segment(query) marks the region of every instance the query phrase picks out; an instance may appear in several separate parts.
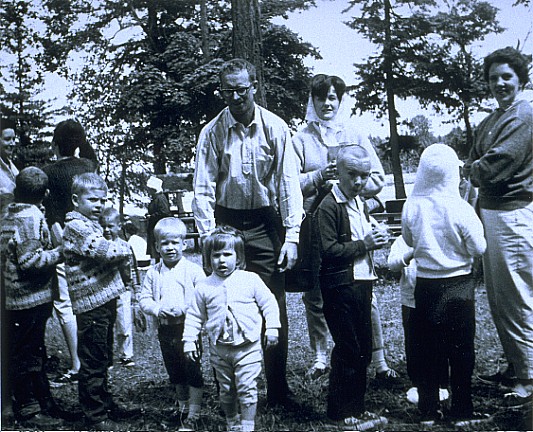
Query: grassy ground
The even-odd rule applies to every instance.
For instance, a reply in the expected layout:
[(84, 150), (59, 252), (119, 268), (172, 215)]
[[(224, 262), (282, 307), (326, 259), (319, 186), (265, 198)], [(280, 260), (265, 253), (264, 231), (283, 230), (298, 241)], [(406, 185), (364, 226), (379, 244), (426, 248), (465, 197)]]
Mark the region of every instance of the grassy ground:
[[(326, 422), (325, 412), (328, 378), (324, 376), (315, 381), (306, 380), (304, 376), (311, 360), (304, 310), (300, 294), (290, 292), (287, 296), (290, 324), (290, 334), (288, 368), (288, 378), (290, 386), (301, 406), (292, 412), (265, 407), (265, 385), (263, 381), (259, 382), (259, 407), (256, 425), (258, 431), (313, 431), (336, 430)], [(147, 333), (134, 333), (135, 367), (128, 369), (117, 365), (110, 372), (110, 387), (119, 403), (129, 406), (141, 406), (145, 413), (140, 419), (123, 423), (124, 430), (162, 431), (177, 430), (176, 426), (167, 422), (174, 407), (174, 393), (168, 381), (153, 325)], [(400, 431), (415, 431), (424, 430), (417, 421), (417, 408), (406, 400), (405, 391), (411, 386), (406, 376), (399, 290), (397, 278), (385, 269), (384, 264), (387, 251), (377, 252), (376, 260), (379, 268), (380, 278), (375, 287), (380, 303), (383, 329), (389, 365), (402, 374), (402, 382), (396, 387), (381, 387), (372, 377), (374, 371), (369, 371), (369, 384), (367, 394), (367, 409), (388, 417), (389, 423), (383, 430)], [(474, 403), (477, 411), (491, 415), (492, 419), (468, 430), (533, 430), (530, 415), (521, 410), (510, 410), (501, 408), (503, 390), (482, 385), (474, 379), (473, 384)], [(488, 308), (483, 284), (480, 281), (477, 291), (476, 373), (491, 373), (495, 371), (502, 353)], [(219, 407), (212, 373), (206, 356), (203, 363), (206, 382), (201, 424), (202, 431), (224, 431), (224, 420)], [(56, 318), (50, 321), (47, 342), (50, 357), (50, 377), (54, 376), (57, 370), (66, 369), (68, 356)], [(78, 408), (76, 385), (68, 385), (52, 391), (62, 405), (74, 409)], [(77, 423), (65, 424), (64, 430), (83, 430), (84, 426), (81, 420)], [(449, 425), (444, 424), (432, 427), (436, 431), (455, 430)], [(16, 425), (9, 422), (2, 425), (2, 430), (16, 430)], [(198, 261), (198, 256), (194, 255), (192, 259)]]

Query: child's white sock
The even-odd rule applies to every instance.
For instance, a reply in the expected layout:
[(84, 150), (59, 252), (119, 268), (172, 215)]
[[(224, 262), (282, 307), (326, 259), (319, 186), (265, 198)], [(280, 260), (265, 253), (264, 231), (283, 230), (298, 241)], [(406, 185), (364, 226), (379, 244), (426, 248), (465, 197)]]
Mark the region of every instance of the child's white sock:
[(198, 416), (200, 412), (201, 408), (201, 405), (194, 404), (190, 403), (192, 404), (189, 404), (189, 409), (188, 418), (193, 418)]
[(187, 411), (189, 402), (187, 401), (189, 400), (178, 400), (178, 406), (180, 413)]
[(255, 421), (253, 420), (242, 420), (241, 425), (242, 423), (242, 428), (243, 432), (253, 432), (255, 429)]
[(372, 357), (371, 366), (375, 368), (377, 372), (384, 372), (390, 369), (386, 361), (385, 356), (384, 349), (383, 347), (375, 349), (372, 353)]
[(238, 414), (233, 417), (226, 417), (226, 422), (229, 430), (232, 427), (237, 426), (241, 424), (240, 415)]

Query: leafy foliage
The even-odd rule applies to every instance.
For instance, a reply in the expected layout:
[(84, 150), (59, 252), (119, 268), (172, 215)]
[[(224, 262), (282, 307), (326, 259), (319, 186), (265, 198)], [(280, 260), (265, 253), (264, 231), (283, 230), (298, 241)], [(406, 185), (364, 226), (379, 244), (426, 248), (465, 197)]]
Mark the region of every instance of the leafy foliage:
[(20, 144), (16, 147), (14, 157), (15, 161), (21, 168), (30, 165), (42, 166), (50, 159), (50, 149), (45, 139), (47, 135), (45, 131), (46, 127), (50, 126), (53, 116), (58, 114), (58, 110), (51, 109), (51, 101), (40, 100), (36, 97), (43, 89), (43, 70), (40, 65), (39, 54), (43, 48), (41, 35), (38, 30), (38, 24), (42, 10), (31, 1), (21, 0), (14, 1), (0, 0), (0, 45), (2, 49), (2, 62), (0, 66), (2, 73), (2, 80), (5, 84), (0, 84), (3, 97), (0, 101), (0, 128), (10, 127), (16, 130)]
[[(218, 78), (217, 74), (220, 64), (231, 57), (231, 15), (229, 9), (230, 1), (207, 2), (209, 56), (205, 56), (202, 48), (199, 9), (194, 2), (178, 2), (166, 0), (146, 1), (141, 0), (84, 2), (80, 1), (69, 2), (66, 14), (63, 0), (48, 0), (44, 2), (50, 11), (50, 39), (57, 38), (47, 48), (48, 65), (69, 76), (76, 72), (60, 67), (74, 50), (84, 50), (85, 64), (76, 74), (76, 91), (72, 96), (81, 103), (82, 110), (79, 114), (94, 136), (96, 146), (105, 150), (114, 159), (126, 154), (128, 160), (153, 163), (155, 173), (184, 170), (193, 156), (197, 136), (202, 125), (215, 116), (224, 106), (222, 99), (217, 95)], [(314, 48), (301, 42), (297, 36), (284, 27), (271, 25), (267, 18), (298, 8), (306, 7), (313, 2), (295, 1), (282, 2), (264, 1), (263, 6), (266, 11), (262, 24), (265, 50), (267, 104), (270, 108), (287, 121), (291, 121), (295, 112), (302, 112), (307, 90), (302, 84), (308, 81), (309, 73), (302, 60), (308, 55), (318, 56)], [(67, 14), (66, 20), (79, 28), (60, 28), (54, 18)], [(87, 17), (86, 24), (80, 24), (83, 16)], [(114, 142), (105, 137), (115, 135)]]

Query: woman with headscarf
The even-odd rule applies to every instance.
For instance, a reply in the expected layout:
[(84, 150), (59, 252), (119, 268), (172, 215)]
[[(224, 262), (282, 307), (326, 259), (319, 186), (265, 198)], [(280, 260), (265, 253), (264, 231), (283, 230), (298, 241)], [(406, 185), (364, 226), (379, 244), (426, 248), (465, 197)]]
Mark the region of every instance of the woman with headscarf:
[[(374, 196), (382, 190), (384, 183), (384, 170), (374, 149), (368, 139), (364, 138), (349, 121), (350, 109), (344, 81), (340, 77), (321, 74), (312, 77), (306, 116), (307, 125), (293, 137), (293, 143), (300, 167), (300, 184), (304, 199), (304, 208), (308, 213), (321, 190), (336, 179), (336, 155), (340, 147), (346, 145), (360, 145), (368, 151), (371, 159), (372, 170), (365, 189), (361, 195), (366, 198)], [(322, 309), (322, 298), (318, 280), (315, 280), (312, 287), (304, 293), (302, 298), (305, 305), (311, 348), (315, 356), (314, 363), (308, 373), (311, 378), (315, 378), (325, 373), (327, 361), (327, 326)], [(380, 368), (376, 368), (377, 372), (386, 374), (390, 371), (384, 359), (382, 340), (374, 341), (377, 354), (381, 356)], [(373, 300), (373, 324), (379, 327), (379, 339), (381, 339), (381, 330), (378, 310)]]
[(464, 168), (465, 176), (469, 176), (473, 185), (479, 188), (478, 204), (482, 221), (485, 227), (488, 246), (483, 259), (484, 278), (490, 307), (508, 365), (507, 371), (478, 377), (482, 381), (495, 384), (505, 384), (513, 389), (504, 400), (506, 405), (530, 404), (533, 393), (533, 166), (532, 162), (533, 124), (533, 110), (530, 103), (522, 98), (522, 91), (529, 80), (528, 67), (531, 60), (514, 48), (509, 47), (492, 52), (484, 60), (484, 77), (498, 105), (497, 109), (482, 121), (476, 129), (474, 145)]

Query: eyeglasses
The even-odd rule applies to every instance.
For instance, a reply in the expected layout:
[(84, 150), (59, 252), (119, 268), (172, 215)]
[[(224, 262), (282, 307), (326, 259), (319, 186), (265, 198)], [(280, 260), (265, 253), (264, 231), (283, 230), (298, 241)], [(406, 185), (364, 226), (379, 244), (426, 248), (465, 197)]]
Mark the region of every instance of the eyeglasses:
[(230, 88), (221, 88), (220, 90), (221, 94), (225, 97), (232, 97), (235, 92), (236, 92), (238, 96), (242, 97), (246, 95), (253, 86), (253, 83), (252, 85), (244, 87)]

